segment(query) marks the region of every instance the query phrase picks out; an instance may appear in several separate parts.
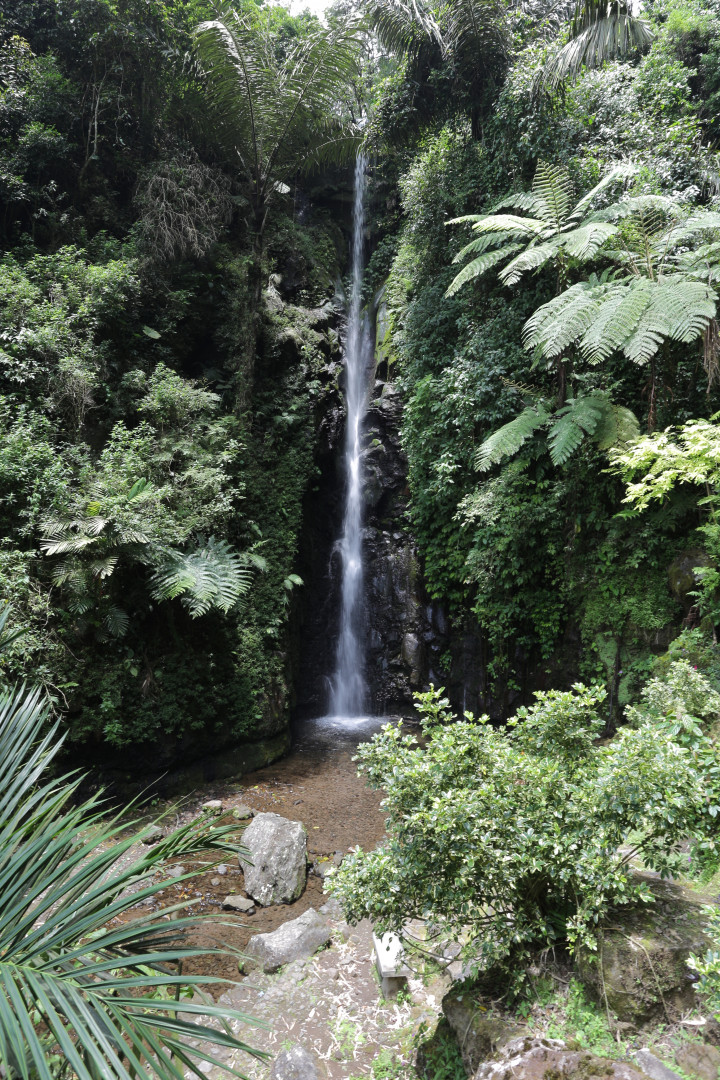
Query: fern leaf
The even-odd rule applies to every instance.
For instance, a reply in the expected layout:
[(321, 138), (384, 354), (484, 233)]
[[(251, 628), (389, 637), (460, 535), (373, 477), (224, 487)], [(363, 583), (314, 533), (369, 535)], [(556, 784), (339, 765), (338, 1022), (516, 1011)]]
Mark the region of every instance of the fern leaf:
[(475, 468), (479, 471), (485, 472), (504, 457), (514, 455), (521, 447), (536, 431), (548, 421), (550, 414), (542, 404), (527, 408), (514, 419), (496, 431), (485, 440), (476, 453)]
[(556, 466), (565, 464), (582, 442), (586, 435), (593, 436), (605, 417), (612, 410), (606, 395), (599, 393), (593, 393), (572, 399), (556, 413), (548, 438), (551, 459)]
[(466, 283), (482, 275), (489, 269), (511, 256), (519, 249), (520, 245), (515, 244), (507, 246), (496, 251), (486, 253), (467, 264), (456, 276), (446, 290), (445, 296), (449, 297), (453, 295)]
[(557, 237), (540, 244), (528, 247), (517, 256), (500, 272), (499, 276), (504, 283), (508, 285), (516, 284), (521, 278), (523, 274), (532, 270), (538, 269), (544, 265), (556, 255), (560, 244)]
[(636, 416), (632, 411), (622, 406), (611, 405), (605, 414), (594, 434), (594, 439), (599, 449), (605, 451), (616, 446), (623, 446), (640, 438), (640, 426)]
[(538, 165), (533, 182), (532, 192), (540, 202), (544, 209), (542, 216), (546, 222), (551, 222), (558, 231), (566, 223), (572, 204), (573, 190), (567, 169), (541, 161)]
[(566, 463), (585, 438), (585, 432), (581, 426), (573, 421), (571, 416), (566, 415), (558, 418), (551, 428), (548, 438), (551, 461), (556, 465), (562, 465)]
[(600, 299), (604, 287), (590, 282), (580, 282), (539, 308), (526, 323), (523, 329), (523, 343), (527, 350), (537, 349), (543, 357), (551, 359), (562, 354), (565, 349), (585, 333), (591, 325), (599, 307)]
[(591, 222), (562, 235), (563, 245), (569, 255), (580, 260), (586, 260), (595, 256), (600, 247), (611, 237), (617, 233), (617, 228), (614, 224), (602, 222)]
[(583, 196), (575, 206), (569, 218), (572, 222), (580, 220), (598, 196), (613, 184), (629, 178), (637, 173), (637, 167), (630, 163), (623, 163), (614, 168), (593, 188)]
[(151, 593), (158, 601), (180, 597), (193, 618), (202, 615), (214, 608), (227, 612), (236, 605), (241, 596), (249, 590), (253, 574), (243, 563), (243, 558), (233, 551), (226, 542), (210, 538), (204, 548), (188, 554), (174, 551), (169, 552), (165, 561), (155, 572), (151, 580)]
[(495, 247), (501, 244), (510, 242), (513, 238), (511, 234), (484, 234), (471, 241), (460, 250), (453, 259), (453, 263), (462, 262), (469, 254), (479, 255), (485, 252), (490, 248)]

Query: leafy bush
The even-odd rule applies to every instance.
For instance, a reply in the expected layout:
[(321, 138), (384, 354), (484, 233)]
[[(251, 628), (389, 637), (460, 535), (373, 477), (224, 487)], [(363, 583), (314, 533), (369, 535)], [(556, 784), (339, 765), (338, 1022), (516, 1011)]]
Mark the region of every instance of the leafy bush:
[(416, 696), (422, 719), (422, 743), (393, 723), (357, 752), (361, 769), (371, 786), (385, 789), (388, 839), (384, 846), (367, 854), (359, 850), (345, 861), (329, 886), (353, 921), (369, 916), (381, 929), (402, 933), (406, 920), (420, 917), (432, 925), (439, 940), (460, 940), (463, 954), (482, 968), (496, 963), (511, 964), (528, 945), (561, 942), (593, 944), (594, 930), (613, 906), (651, 899), (646, 886), (633, 878), (629, 864), (635, 856), (665, 875), (678, 865), (672, 847), (696, 828), (705, 788), (689, 752), (668, 738), (660, 741), (651, 723), (622, 731), (609, 745), (597, 745), (603, 725), (596, 708), (605, 698), (604, 690), (576, 684), (572, 692), (537, 693), (534, 705), (520, 709), (505, 730), (494, 730), (485, 716), (455, 722), (441, 690)]

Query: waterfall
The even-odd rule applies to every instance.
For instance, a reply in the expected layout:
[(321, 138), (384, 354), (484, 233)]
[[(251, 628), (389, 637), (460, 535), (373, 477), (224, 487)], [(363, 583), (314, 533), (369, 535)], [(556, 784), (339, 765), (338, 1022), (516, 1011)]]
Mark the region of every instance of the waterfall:
[(355, 173), (351, 281), (351, 289), (345, 350), (347, 420), (345, 440), (345, 472), (346, 484), (343, 529), (338, 545), (341, 561), (341, 605), (335, 671), (332, 681), (331, 712), (336, 716), (350, 717), (362, 715), (366, 693), (364, 673), (363, 580), (362, 532), (363, 523), (362, 490), (362, 448), (363, 424), (367, 403), (367, 384), (372, 345), (368, 320), (363, 314), (361, 305), (365, 216), (365, 160), (362, 155), (357, 158)]

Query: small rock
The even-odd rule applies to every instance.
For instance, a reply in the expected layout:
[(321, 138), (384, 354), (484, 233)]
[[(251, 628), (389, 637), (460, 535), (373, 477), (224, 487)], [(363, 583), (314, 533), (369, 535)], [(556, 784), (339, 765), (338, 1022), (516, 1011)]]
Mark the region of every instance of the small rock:
[(201, 809), (205, 812), (217, 812), (222, 811), (223, 807), (222, 800), (214, 799), (216, 800), (210, 800), (202, 804)]
[(215, 887), (221, 884), (221, 879), (218, 877), (213, 877), (211, 880), (211, 885), (215, 886)]
[(185, 874), (185, 866), (178, 864), (167, 868), (166, 873), (171, 877), (179, 877)]
[(223, 909), (242, 912), (247, 914), (251, 914), (255, 912), (255, 905), (253, 901), (239, 895), (232, 894), (225, 897), (222, 904)]
[(284, 924), (273, 932), (254, 935), (246, 947), (245, 956), (240, 963), (241, 970), (246, 972), (260, 966), (266, 974), (272, 974), (284, 965), (296, 960), (309, 957), (330, 940), (330, 933), (325, 920), (311, 907), (299, 917)]
[(315, 1059), (310, 1053), (300, 1046), (295, 1046), (280, 1053), (271, 1067), (270, 1080), (318, 1080), (319, 1074)]
[(232, 811), (232, 816), (239, 820), (244, 820), (252, 818), (254, 815), (254, 810), (245, 804), (241, 804), (234, 807)]
[(671, 1069), (659, 1059), (647, 1048), (643, 1048), (636, 1053), (636, 1060), (642, 1071), (653, 1080), (680, 1080), (678, 1074)]
[(333, 858), (333, 862), (334, 866), (339, 867), (342, 863), (345, 856), (343, 852), (334, 852)]
[(319, 909), (320, 913), (335, 919), (339, 919), (342, 918), (342, 910), (339, 902), (336, 898), (332, 897), (323, 904)]
[(325, 973), (326, 977), (329, 981), (333, 981), (337, 979), (339, 974), (337, 968), (332, 967), (327, 969)]
[(147, 845), (151, 845), (156, 843), (164, 837), (164, 831), (159, 825), (153, 825), (143, 837), (143, 843)]
[(226, 864), (221, 864), (216, 867), (216, 873), (221, 876), (225, 876), (228, 872), (228, 868)]
[(334, 864), (329, 860), (317, 860), (312, 865), (313, 873), (323, 881), (335, 870)]

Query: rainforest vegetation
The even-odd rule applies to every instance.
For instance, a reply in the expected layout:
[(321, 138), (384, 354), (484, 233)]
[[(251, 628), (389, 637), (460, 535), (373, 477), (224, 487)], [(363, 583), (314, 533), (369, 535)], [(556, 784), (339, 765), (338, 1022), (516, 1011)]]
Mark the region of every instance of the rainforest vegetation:
[[(517, 970), (517, 957), (539, 941), (590, 947), (607, 912), (648, 894), (631, 876), (633, 859), (665, 875), (678, 871), (677, 848), (691, 838), (699, 873), (714, 873), (720, 792), (714, 734), (720, 717), (720, 328), (720, 3), (716, 0), (567, 0), (337, 1), (321, 16), (254, 0), (0, 0), (0, 557), (1, 641), (0, 882), (28, 900), (0, 924), (0, 1077), (183, 1075), (191, 1000), (172, 999), (175, 976), (162, 977), (163, 1005), (133, 1005), (183, 949), (155, 925), (109, 937), (103, 915), (163, 860), (230, 841), (202, 825), (166, 842), (106, 891), (104, 861), (75, 834), (99, 823), (99, 807), (56, 778), (69, 762), (131, 778), (242, 744), (282, 751), (295, 698), (309, 588), (302, 568), (321, 455), (342, 408), (342, 311), (349, 242), (352, 166), (359, 152), (366, 157), (370, 205), (364, 297), (377, 325), (378, 373), (399, 392), (408, 502), (402, 526), (416, 547), (423, 602), (441, 608), (448, 642), (436, 675), (453, 693), (421, 685), (422, 744), (393, 726), (359, 752), (369, 782), (387, 790), (388, 845), (346, 860), (333, 885), (351, 917), (398, 930), (409, 917), (431, 918), (477, 962)], [(459, 641), (482, 676), (481, 718), (464, 711), (454, 665)], [(166, 950), (120, 972), (119, 955), (141, 954), (149, 941)], [(100, 1015), (121, 992), (109, 1038)], [(45, 891), (49, 933), (32, 903)], [(87, 1006), (87, 985), (99, 979), (105, 992)], [(87, 1033), (82, 1054), (65, 1030)]]

